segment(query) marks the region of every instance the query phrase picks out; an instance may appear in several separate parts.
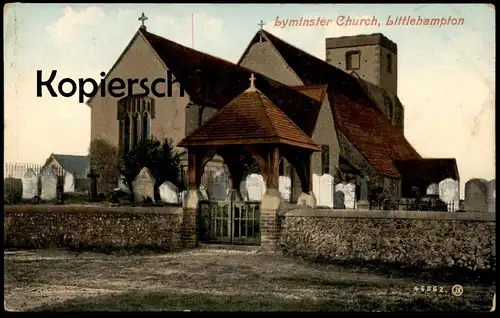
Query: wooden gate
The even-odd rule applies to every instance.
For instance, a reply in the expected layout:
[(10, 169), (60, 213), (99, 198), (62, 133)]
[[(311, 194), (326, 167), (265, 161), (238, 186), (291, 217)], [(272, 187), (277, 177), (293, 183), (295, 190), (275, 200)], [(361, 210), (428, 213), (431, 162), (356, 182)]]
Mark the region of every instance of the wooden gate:
[(205, 243), (218, 244), (260, 245), (260, 201), (248, 201), (244, 202), (238, 201), (200, 201), (199, 230), (199, 241)]

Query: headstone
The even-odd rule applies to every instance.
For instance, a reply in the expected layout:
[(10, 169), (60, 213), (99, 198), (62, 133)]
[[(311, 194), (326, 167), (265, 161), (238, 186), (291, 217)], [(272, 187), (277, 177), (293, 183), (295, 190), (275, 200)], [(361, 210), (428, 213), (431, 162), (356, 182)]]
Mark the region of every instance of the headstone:
[(257, 174), (250, 174), (246, 179), (246, 186), (248, 194), (249, 201), (261, 201), (263, 196), (266, 191), (266, 186), (264, 180), (262, 176)]
[(465, 210), (468, 212), (488, 212), (488, 207), (487, 202), (488, 182), (483, 179), (470, 179), (465, 185)]
[(291, 180), (289, 177), (285, 176), (279, 176), (279, 190), (282, 196), (284, 202), (290, 202), (291, 196)]
[(247, 187), (247, 185), (245, 180), (243, 180), (240, 184), (240, 191), (243, 201), (249, 201), (249, 197)]
[(173, 204), (178, 204), (182, 202), (182, 200), (180, 197), (178, 189), (174, 184), (168, 181), (165, 181), (160, 185), (159, 190), (160, 197), (163, 202)]
[(440, 195), (439, 194), (439, 188), (438, 184), (434, 183), (431, 183), (427, 188), (426, 194), (432, 196)]
[(488, 205), (488, 212), (491, 213), (495, 213), (496, 191), (496, 180), (494, 179), (489, 182), (488, 183), (487, 201)]
[(323, 174), (319, 179), (320, 184), (319, 191), (319, 198), (317, 198), (317, 206), (324, 206), (328, 207), (333, 208), (334, 187), (333, 184), (334, 179), (331, 175), (327, 174)]
[(133, 182), (133, 194), (135, 202), (142, 202), (149, 197), (154, 203), (154, 189), (155, 179), (147, 167), (143, 167), (140, 171)]
[(226, 172), (222, 170), (220, 170), (215, 173), (213, 182), (211, 190), (211, 195), (213, 200), (226, 200), (228, 187), (228, 180), (229, 180), (228, 176)]
[(38, 178), (36, 174), (33, 169), (29, 168), (23, 176), (22, 179), (22, 199), (30, 199), (34, 198), (37, 194), (37, 184)]
[(348, 183), (344, 188), (344, 204), (346, 209), (355, 209), (356, 207), (356, 195), (355, 188), (356, 190), (356, 185), (352, 183)]
[(182, 205), (184, 206), (184, 202), (185, 196), (187, 192), (186, 190), (182, 191), (180, 194), (180, 198), (179, 198)]
[(448, 212), (454, 212), (459, 210), (460, 201), (459, 198), (459, 182), (449, 178), (444, 180), (439, 183), (439, 198), (448, 205)]
[(336, 190), (334, 194), (334, 209), (345, 209), (345, 205), (344, 200), (345, 202), (345, 196), (344, 192), (340, 190)]
[(65, 172), (64, 177), (64, 183), (63, 185), (65, 194), (66, 193), (71, 193), (75, 192), (75, 178), (73, 174), (69, 172)]
[(319, 205), (320, 189), (320, 178), (317, 174), (313, 174), (312, 179), (312, 190), (314, 195), (316, 199), (317, 205)]
[(118, 180), (118, 189), (124, 192), (129, 193), (130, 193), (130, 189), (129, 188), (126, 184), (123, 176), (120, 176)]
[(58, 179), (56, 175), (54, 173), (51, 167), (47, 167), (44, 171), (41, 176), (41, 192), (40, 199), (46, 201), (53, 200), (57, 198), (57, 183)]

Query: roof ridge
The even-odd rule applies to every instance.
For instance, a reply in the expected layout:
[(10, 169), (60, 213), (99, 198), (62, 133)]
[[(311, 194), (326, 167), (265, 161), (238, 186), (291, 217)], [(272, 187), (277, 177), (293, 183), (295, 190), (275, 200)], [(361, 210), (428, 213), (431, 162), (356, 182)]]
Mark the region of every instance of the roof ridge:
[[(289, 118), (283, 111), (268, 98), (265, 94), (261, 93), (262, 97), (274, 107), (279, 113), (297, 129), (302, 134), (308, 139), (312, 140), (312, 137), (309, 137), (301, 128), (296, 125), (294, 121)], [(271, 123), (271, 125), (273, 125), (272, 122), (269, 118), (269, 114), (265, 110), (266, 115)], [(277, 132), (276, 128), (273, 126), (273, 129)], [(280, 135), (278, 134), (277, 134), (278, 136)]]
[(142, 30), (141, 28), (140, 32), (143, 32), (150, 35), (158, 37), (173, 44), (189, 50), (197, 52), (208, 56), (221, 61), (227, 63), (237, 66), (239, 66), (238, 65), (232, 62), (216, 56), (205, 52), (194, 49), (176, 42), (167, 38), (145, 30)]

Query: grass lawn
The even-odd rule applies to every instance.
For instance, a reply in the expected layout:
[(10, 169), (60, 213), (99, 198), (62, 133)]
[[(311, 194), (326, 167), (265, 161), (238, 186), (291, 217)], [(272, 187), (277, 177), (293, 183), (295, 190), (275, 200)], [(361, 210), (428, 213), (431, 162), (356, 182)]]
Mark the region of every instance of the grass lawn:
[[(62, 250), (4, 251), (4, 293), (7, 309), (16, 311), (269, 311), (490, 311), (495, 287), (493, 283), (483, 284), (461, 281), (464, 290), (463, 295), (456, 297), (451, 294), (451, 286), (458, 283), (455, 278), (443, 281), (411, 275), (373, 269), (366, 267), (316, 264), (288, 257), (260, 254), (253, 251), (244, 251), (213, 249), (199, 249), (177, 253), (132, 255), (111, 255), (95, 253), (72, 253)], [(443, 286), (442, 291), (414, 291), (415, 286)]]

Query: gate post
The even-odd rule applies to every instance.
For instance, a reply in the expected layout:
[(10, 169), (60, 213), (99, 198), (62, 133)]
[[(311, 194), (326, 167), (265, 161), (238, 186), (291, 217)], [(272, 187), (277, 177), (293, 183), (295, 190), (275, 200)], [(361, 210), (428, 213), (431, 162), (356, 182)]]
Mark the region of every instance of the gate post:
[(200, 212), (200, 208), (199, 203), (202, 197), (199, 189), (188, 189), (185, 194), (184, 201), (183, 209), (182, 232), (182, 241), (185, 248), (193, 248), (197, 246), (198, 240), (198, 216)]
[(276, 253), (279, 242), (279, 234), (280, 232), (278, 220), (278, 212), (280, 208), (282, 200), (281, 194), (278, 189), (268, 189), (262, 198), (260, 210), (261, 210), (260, 225), (261, 245), (261, 249), (266, 252)]

